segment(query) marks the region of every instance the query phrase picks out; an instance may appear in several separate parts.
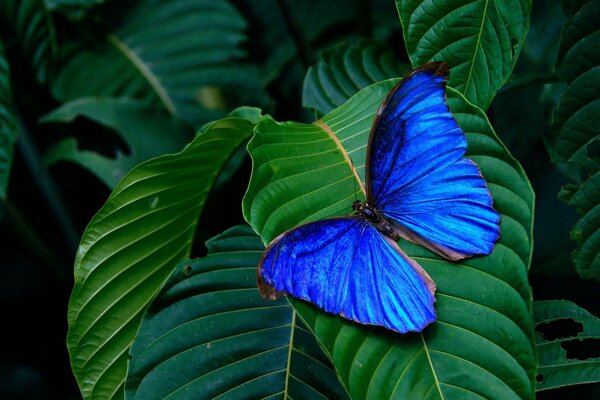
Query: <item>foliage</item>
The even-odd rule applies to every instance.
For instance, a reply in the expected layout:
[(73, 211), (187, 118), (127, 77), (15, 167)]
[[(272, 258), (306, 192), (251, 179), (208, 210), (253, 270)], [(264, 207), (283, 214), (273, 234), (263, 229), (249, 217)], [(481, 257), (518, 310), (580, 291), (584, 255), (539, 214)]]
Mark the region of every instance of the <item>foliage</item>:
[(0, 136), (0, 199), (6, 198), (6, 190), (10, 173), (13, 155), (13, 148), (15, 143), (18, 130), (16, 124), (16, 119), (11, 92), (9, 67), (4, 52), (4, 47), (0, 41)]
[[(536, 326), (536, 342), (539, 360), (538, 390), (544, 390), (569, 385), (594, 381), (600, 372), (600, 356), (591, 357), (582, 361), (579, 348), (586, 345), (583, 343), (591, 343), (600, 336), (600, 320), (586, 311), (569, 301), (539, 301), (534, 304), (534, 319)], [(556, 337), (549, 327), (552, 324), (562, 324), (568, 325), (561, 337)], [(577, 353), (574, 357), (573, 353)]]
[[(60, 306), (59, 317), (68, 309), (67, 355), (78, 392), (86, 399), (161, 398), (472, 399), (593, 398), (600, 395), (598, 293), (600, 277), (600, 167), (599, 159), (600, 53), (598, 46), (600, 0), (565, 0), (562, 6), (519, 0), (436, 1), (382, 0), (348, 2), (267, 0), (136, 0), (125, 2), (98, 0), (6, 0), (0, 8), (0, 232), (10, 232), (5, 238), (7, 271), (28, 271), (23, 298), (31, 295), (36, 278), (49, 276), (48, 295), (71, 294)], [(501, 217), (501, 239), (491, 255), (452, 263), (404, 240), (398, 244), (430, 274), (437, 286), (437, 321), (422, 332), (403, 335), (353, 323), (296, 299), (262, 300), (256, 289), (256, 263), (265, 245), (287, 229), (309, 221), (352, 213), (352, 200), (363, 199), (367, 140), (378, 106), (395, 82), (409, 70), (431, 60), (448, 61), (451, 71), (446, 100), (468, 140), (467, 156), (479, 165)], [(39, 338), (31, 328), (18, 348), (44, 353)], [(2, 383), (0, 393), (6, 398), (22, 397), (24, 392)], [(46, 318), (32, 307), (18, 313), (35, 322)], [(64, 334), (57, 332), (58, 357), (64, 357)], [(81, 238), (76, 252), (68, 244), (73, 233)], [(62, 389), (53, 389), (54, 397), (73, 398)], [(11, 361), (0, 360), (0, 368), (12, 368)], [(73, 274), (63, 268), (75, 259)], [(19, 268), (22, 261), (38, 269)]]
[[(146, 313), (132, 348), (126, 391), (126, 398), (152, 399), (173, 396), (194, 397), (198, 392), (212, 398), (262, 398), (281, 395), (292, 398), (345, 398), (345, 393), (329, 363), (313, 336), (296, 316), (289, 304), (283, 299), (274, 302), (262, 300), (255, 287), (256, 264), (264, 247), (259, 238), (249, 227), (241, 225), (230, 229), (207, 242), (209, 253), (205, 258), (182, 261)], [(218, 325), (225, 329), (210, 329)]]
[(572, 17), (566, 22), (561, 39), (557, 63), (557, 74), (567, 85), (554, 115), (553, 128), (553, 154), (556, 161), (574, 164), (581, 169), (582, 177), (572, 184), (567, 185), (561, 190), (560, 197), (570, 205), (575, 206), (581, 218), (572, 229), (571, 236), (577, 243), (577, 249), (573, 254), (573, 260), (576, 268), (582, 277), (600, 279), (600, 126), (596, 123), (600, 109), (600, 49), (594, 44), (596, 39), (600, 37), (596, 22), (600, 11), (600, 1), (596, 1), (580, 2), (571, 9)]

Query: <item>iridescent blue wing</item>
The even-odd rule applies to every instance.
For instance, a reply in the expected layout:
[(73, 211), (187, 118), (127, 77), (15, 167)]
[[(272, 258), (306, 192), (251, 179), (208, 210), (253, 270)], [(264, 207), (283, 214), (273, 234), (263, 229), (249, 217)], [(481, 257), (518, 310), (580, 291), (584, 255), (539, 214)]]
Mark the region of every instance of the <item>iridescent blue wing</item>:
[(445, 63), (429, 63), (413, 71), (394, 87), (380, 108), (370, 134), (366, 176), (367, 200), (389, 218), (397, 233), (410, 240), (418, 243), (447, 258), (454, 260), (480, 254), (489, 254), (499, 236), (499, 215), (492, 207), (492, 198), (477, 166), (464, 157), (467, 145), (464, 133), (457, 124), (446, 103), (445, 94), (445, 83), (449, 70)]
[(343, 217), (323, 220), (302, 225), (279, 236), (268, 246), (260, 260), (257, 272), (260, 292), (266, 298), (274, 298), (281, 294), (287, 294), (310, 301), (324, 310), (364, 324), (380, 325), (399, 332), (419, 331), (435, 319), (434, 300), (435, 284), (422, 268), (403, 254), (394, 241), (381, 235), (370, 223), (362, 221), (359, 217)]

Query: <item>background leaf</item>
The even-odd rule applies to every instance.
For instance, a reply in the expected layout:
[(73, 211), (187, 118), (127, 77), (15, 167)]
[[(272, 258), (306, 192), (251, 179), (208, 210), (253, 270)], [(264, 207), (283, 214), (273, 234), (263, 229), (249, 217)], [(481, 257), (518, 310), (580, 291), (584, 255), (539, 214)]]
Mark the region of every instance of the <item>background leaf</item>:
[(97, 176), (110, 188), (114, 188), (130, 169), (148, 159), (162, 154), (180, 151), (192, 136), (190, 128), (181, 122), (163, 111), (152, 106), (135, 100), (118, 98), (89, 97), (80, 99), (67, 103), (43, 117), (40, 122), (69, 123), (78, 118), (87, 118), (117, 132), (125, 142), (128, 147), (125, 152), (117, 149), (114, 158), (107, 157), (94, 151), (77, 149), (77, 139), (71, 138), (62, 140), (49, 149), (45, 159), (47, 165), (62, 160), (70, 160), (87, 168)]
[(414, 67), (433, 60), (447, 61), (452, 69), (449, 85), (459, 91), (467, 100), (483, 109), (487, 109), (497, 91), (506, 81), (510, 75), (523, 45), (530, 21), (531, 0), (511, 0), (507, 1), (493, 0), (464, 0), (458, 1), (448, 0), (433, 2), (418, 0), (395, 0), (403, 29), (406, 46)]
[(303, 107), (314, 108), (321, 116), (341, 105), (359, 90), (369, 85), (385, 79), (403, 76), (410, 70), (409, 66), (400, 64), (391, 49), (386, 46), (375, 41), (362, 39), (352, 44), (344, 43), (321, 53), (321, 59), (317, 64), (309, 68), (304, 80), (303, 95)]
[(170, 113), (196, 125), (222, 116), (224, 112), (239, 104), (265, 104), (266, 96), (262, 89), (257, 68), (244, 61), (247, 54), (241, 44), (246, 40), (245, 31), (247, 25), (244, 19), (227, 1), (211, 0), (200, 2), (181, 0), (158, 1), (154, 0), (140, 0), (126, 13), (120, 12), (121, 18), (114, 18), (113, 13), (107, 16), (109, 26), (116, 25), (107, 33), (105, 42), (81, 42), (63, 46), (61, 67), (52, 87), (54, 95), (63, 102), (87, 96), (126, 96), (145, 100), (160, 106)]
[(73, 369), (84, 398), (102, 399), (123, 398), (128, 349), (135, 336), (145, 308), (181, 259), (188, 256), (198, 217), (219, 171), (231, 155), (250, 135), (254, 123), (241, 118), (227, 118), (213, 124), (180, 153), (152, 159), (133, 169), (117, 187), (104, 206), (89, 224), (82, 238), (75, 262), (75, 286), (72, 293), (68, 313), (69, 329), (67, 341)]
[[(380, 399), (395, 398), (534, 398), (535, 358), (530, 310), (531, 295), (527, 279), (527, 269), (530, 262), (533, 194), (523, 170), (497, 138), (482, 111), (466, 102), (459, 93), (448, 89), (449, 105), (466, 134), (469, 145), (468, 155), (479, 165), (493, 195), (495, 208), (502, 214), (501, 238), (492, 255), (454, 263), (442, 260), (417, 246), (402, 242), (401, 247), (427, 270), (438, 286), (437, 303), (438, 321), (421, 333), (404, 335), (359, 325), (319, 311), (303, 302), (295, 301), (294, 306), (330, 356), (351, 397)], [(283, 231), (301, 223), (332, 215), (348, 214), (357, 187), (348, 157), (360, 178), (364, 181), (364, 161), (369, 130), (377, 108), (396, 80), (389, 80), (363, 89), (343, 105), (313, 125), (279, 123), (266, 119), (260, 122), (248, 147), (254, 161), (252, 179), (244, 201), (244, 216), (267, 243)], [(328, 129), (337, 137), (329, 136)]]
[(31, 67), (35, 73), (38, 82), (45, 83), (48, 79), (53, 58), (56, 51), (55, 32), (53, 21), (42, 0), (3, 0), (0, 5), (0, 31), (3, 35), (7, 43), (12, 43), (16, 37), (24, 54), (28, 57)]
[[(589, 357), (584, 350), (600, 339), (600, 319), (592, 315), (572, 302), (563, 300), (534, 301), (534, 317), (536, 328), (536, 342), (539, 366), (537, 379), (539, 391), (570, 385), (585, 383), (600, 382), (600, 355)], [(551, 327), (560, 325), (562, 327), (560, 336), (553, 334)]]
[(17, 139), (18, 130), (12, 96), (9, 65), (5, 56), (3, 43), (0, 40), (0, 200), (6, 198), (8, 184), (13, 158), (14, 147)]
[(576, 183), (563, 188), (560, 197), (570, 204), (576, 206), (581, 219), (576, 223), (571, 232), (571, 237), (577, 244), (577, 250), (571, 254), (576, 268), (582, 277), (600, 279), (600, 128), (599, 120), (600, 110), (600, 50), (596, 44), (600, 37), (600, 31), (597, 25), (597, 18), (600, 13), (600, 1), (592, 0), (584, 4), (580, 2), (578, 11), (566, 22), (562, 33), (557, 65), (557, 74), (567, 85), (553, 116), (552, 138), (553, 161), (563, 162), (578, 167), (584, 175)]
[(161, 399), (169, 397), (228, 399), (253, 398), (340, 399), (348, 398), (328, 360), (319, 347), (313, 335), (303, 326), (286, 300), (266, 301), (261, 298), (256, 288), (256, 265), (264, 247), (259, 238), (248, 226), (236, 226), (206, 242), (210, 253), (204, 258), (182, 261), (146, 312), (132, 348), (126, 391), (128, 399)]
[(50, 11), (63, 13), (72, 19), (80, 19), (85, 16), (86, 12), (90, 9), (105, 2), (105, 0), (43, 0), (46, 7)]

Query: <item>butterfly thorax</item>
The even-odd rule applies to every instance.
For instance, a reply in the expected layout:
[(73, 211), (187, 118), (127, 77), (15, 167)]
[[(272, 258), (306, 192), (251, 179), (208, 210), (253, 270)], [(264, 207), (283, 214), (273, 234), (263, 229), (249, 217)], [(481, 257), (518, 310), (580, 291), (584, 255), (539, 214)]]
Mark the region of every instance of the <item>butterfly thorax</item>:
[(362, 202), (359, 200), (355, 200), (352, 206), (353, 210), (357, 211), (360, 216), (366, 221), (371, 223), (382, 233), (394, 239), (398, 241), (399, 237), (395, 232), (390, 223), (377, 208), (371, 206), (366, 202)]

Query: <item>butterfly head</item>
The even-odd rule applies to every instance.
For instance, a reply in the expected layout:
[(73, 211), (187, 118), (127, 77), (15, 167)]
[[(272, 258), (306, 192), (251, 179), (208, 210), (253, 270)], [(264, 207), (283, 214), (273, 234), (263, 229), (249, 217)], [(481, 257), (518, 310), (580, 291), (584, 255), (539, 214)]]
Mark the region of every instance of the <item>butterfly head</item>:
[(366, 220), (373, 222), (380, 221), (381, 217), (378, 211), (374, 208), (370, 206), (367, 202), (363, 202), (359, 200), (355, 200), (352, 205), (353, 210), (357, 211), (359, 215), (360, 215)]

